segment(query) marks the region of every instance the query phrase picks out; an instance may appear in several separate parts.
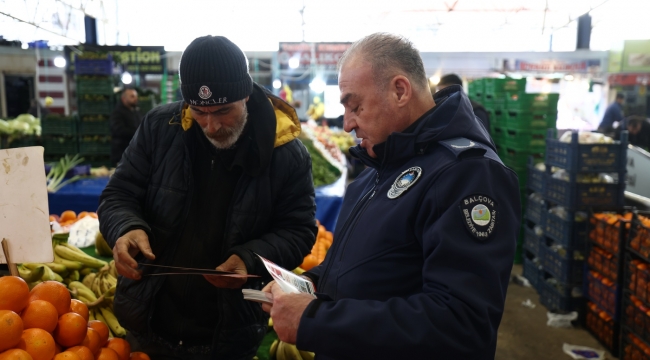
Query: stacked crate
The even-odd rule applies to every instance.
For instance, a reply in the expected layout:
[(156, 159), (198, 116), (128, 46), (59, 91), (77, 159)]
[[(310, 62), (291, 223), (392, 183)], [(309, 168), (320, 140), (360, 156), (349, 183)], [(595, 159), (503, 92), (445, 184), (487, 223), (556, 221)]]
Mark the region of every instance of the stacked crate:
[(67, 154), (73, 156), (78, 153), (78, 137), (77, 118), (73, 116), (68, 116), (51, 115), (41, 120), (42, 132), (42, 143), (44, 147), (44, 158), (45, 162), (56, 161)]
[[(624, 181), (612, 183), (584, 182), (592, 176), (607, 173), (618, 179), (625, 179), (627, 134), (623, 132), (621, 141), (610, 144), (579, 144), (577, 133), (572, 134), (571, 143), (556, 140), (554, 131), (549, 130), (546, 141), (544, 170), (536, 168), (532, 156), (529, 160), (527, 185), (530, 192), (524, 219), (524, 276), (534, 284), (540, 294), (540, 302), (552, 311), (567, 311), (578, 310), (585, 292), (590, 300), (588, 311), (601, 306), (612, 312), (610, 318), (600, 320), (617, 320), (615, 309), (617, 303), (609, 301), (616, 298), (615, 285), (613, 291), (614, 297), (607, 295), (604, 291), (610, 289), (615, 280), (606, 278), (613, 272), (605, 271), (601, 263), (592, 261), (595, 265), (585, 273), (585, 260), (588, 254), (602, 258), (614, 257), (620, 246), (611, 242), (587, 242), (587, 226), (590, 208), (623, 208)], [(594, 330), (602, 334), (611, 334), (604, 330)], [(551, 172), (552, 168), (561, 170), (555, 173)], [(589, 321), (593, 325), (599, 321)], [(588, 291), (597, 287), (597, 291)], [(603, 294), (602, 298), (595, 295)], [(583, 292), (583, 282), (586, 286)]]
[(650, 215), (638, 213), (633, 217), (624, 253), (624, 280), (619, 286), (623, 288), (622, 295), (623, 305), (620, 312), (621, 316), (621, 341), (622, 345), (619, 358), (623, 360), (650, 360)]
[(109, 117), (114, 107), (113, 82), (112, 76), (113, 64), (110, 54), (90, 59), (75, 59), (75, 72), (77, 91), (79, 122), (79, 154), (84, 157), (85, 162), (95, 166), (110, 166), (110, 132)]

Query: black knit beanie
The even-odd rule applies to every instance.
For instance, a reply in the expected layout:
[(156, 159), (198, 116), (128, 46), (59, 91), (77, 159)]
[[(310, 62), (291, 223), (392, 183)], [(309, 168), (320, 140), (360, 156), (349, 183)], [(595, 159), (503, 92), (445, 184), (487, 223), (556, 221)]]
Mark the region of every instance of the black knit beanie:
[(223, 36), (204, 36), (196, 39), (186, 48), (182, 55), (180, 63), (180, 74), (181, 90), (184, 101), (190, 105), (203, 106), (211, 106), (231, 103), (243, 99), (251, 94), (253, 89), (253, 83), (248, 71), (248, 63), (245, 55), (240, 48)]

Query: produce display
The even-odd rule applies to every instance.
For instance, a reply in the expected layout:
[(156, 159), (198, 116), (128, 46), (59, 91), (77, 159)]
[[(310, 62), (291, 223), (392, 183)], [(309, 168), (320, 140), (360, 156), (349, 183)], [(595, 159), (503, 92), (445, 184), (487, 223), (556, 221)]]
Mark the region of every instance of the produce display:
[(78, 154), (71, 158), (69, 155), (66, 155), (57, 162), (54, 163), (46, 177), (48, 192), (56, 192), (66, 185), (82, 178), (84, 176), (76, 175), (71, 178), (64, 181), (65, 175), (72, 169), (83, 162), (85, 158), (80, 158)]
[(314, 353), (300, 350), (293, 344), (286, 343), (276, 339), (272, 344), (270, 348), (270, 355), (271, 359), (284, 360), (312, 360), (316, 357)]
[(336, 181), (341, 175), (341, 170), (330, 163), (321, 152), (317, 150), (312, 140), (305, 138), (301, 138), (301, 140), (307, 149), (311, 157), (312, 163), (312, 174), (314, 186), (316, 187), (330, 184)]
[(332, 130), (329, 139), (336, 144), (343, 153), (348, 153), (349, 148), (353, 147), (357, 145), (355, 138), (349, 133), (348, 133), (343, 130)]
[(25, 135), (32, 135), (41, 136), (41, 123), (40, 119), (36, 118), (30, 114), (22, 114), (14, 119), (8, 120), (4, 120), (0, 119), (0, 135), (6, 135), (10, 136), (17, 137)]
[(312, 248), (311, 253), (305, 256), (303, 263), (300, 265), (300, 269), (307, 271), (318, 265), (324, 261), (325, 256), (327, 252), (331, 246), (333, 241), (333, 236), (332, 232), (326, 230), (324, 226), (319, 224), (318, 227), (318, 231), (315, 243)]
[[(610, 137), (606, 136), (600, 133), (596, 133), (587, 131), (580, 131), (578, 134), (578, 140), (580, 144), (611, 144), (615, 141)], [(572, 131), (567, 131), (558, 139), (562, 142), (569, 143), (571, 142), (572, 135)]]

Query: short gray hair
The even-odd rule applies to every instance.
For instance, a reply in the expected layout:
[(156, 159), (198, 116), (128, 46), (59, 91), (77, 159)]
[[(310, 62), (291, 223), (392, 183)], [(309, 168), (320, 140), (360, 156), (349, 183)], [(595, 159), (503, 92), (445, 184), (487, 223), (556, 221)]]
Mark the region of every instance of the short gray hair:
[(340, 58), (338, 64), (339, 71), (346, 61), (358, 55), (363, 55), (365, 60), (371, 64), (375, 83), (382, 88), (386, 87), (393, 76), (397, 75), (396, 72), (401, 72), (413, 83), (422, 90), (429, 88), (427, 79), (422, 59), (418, 50), (416, 49), (411, 41), (402, 36), (388, 33), (374, 33), (363, 38), (355, 42), (351, 46)]

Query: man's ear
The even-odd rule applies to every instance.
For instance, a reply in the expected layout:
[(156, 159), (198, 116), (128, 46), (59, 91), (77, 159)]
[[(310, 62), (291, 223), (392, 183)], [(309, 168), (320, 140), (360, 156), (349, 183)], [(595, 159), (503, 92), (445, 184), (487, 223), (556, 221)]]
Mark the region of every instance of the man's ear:
[(391, 84), (391, 89), (392, 95), (398, 107), (403, 107), (409, 102), (413, 95), (413, 89), (409, 79), (402, 75), (397, 75), (392, 79)]

